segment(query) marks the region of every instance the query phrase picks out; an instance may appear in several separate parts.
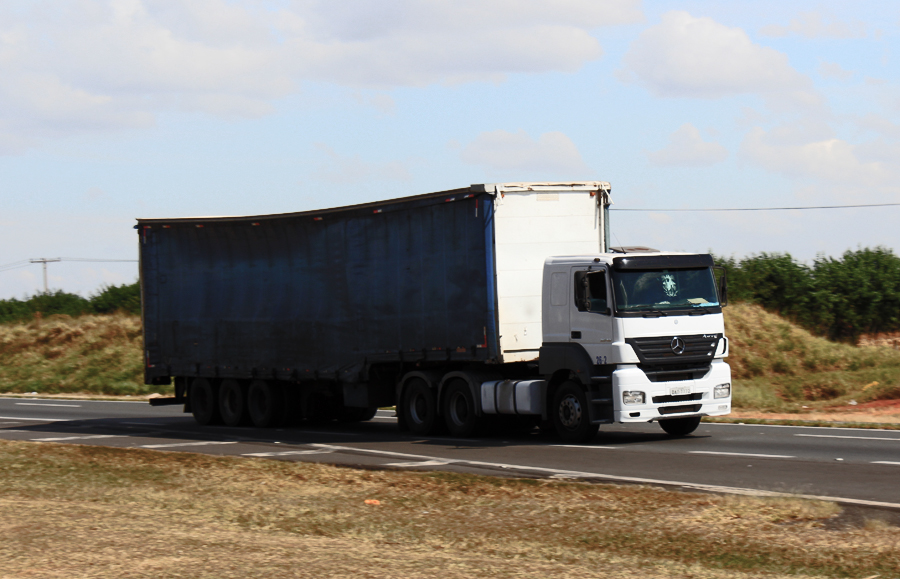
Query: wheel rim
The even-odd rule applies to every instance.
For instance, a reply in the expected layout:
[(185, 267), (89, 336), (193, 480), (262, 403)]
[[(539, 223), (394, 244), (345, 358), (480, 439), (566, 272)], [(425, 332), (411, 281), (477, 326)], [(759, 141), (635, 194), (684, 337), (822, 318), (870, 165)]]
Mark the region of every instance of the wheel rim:
[(420, 424), (424, 423), (427, 418), (428, 412), (428, 406), (424, 396), (418, 393), (414, 393), (410, 406), (410, 417), (415, 423)]
[(565, 427), (571, 429), (575, 428), (580, 424), (582, 415), (582, 408), (579, 400), (574, 395), (567, 395), (561, 402), (559, 408), (559, 416), (561, 424)]
[(449, 406), (449, 411), (450, 417), (454, 424), (460, 426), (465, 425), (469, 418), (469, 406), (465, 397), (459, 392), (455, 392), (451, 394)]
[(231, 388), (226, 390), (223, 401), (225, 410), (230, 414), (233, 415), (238, 413), (238, 404), (237, 393)]

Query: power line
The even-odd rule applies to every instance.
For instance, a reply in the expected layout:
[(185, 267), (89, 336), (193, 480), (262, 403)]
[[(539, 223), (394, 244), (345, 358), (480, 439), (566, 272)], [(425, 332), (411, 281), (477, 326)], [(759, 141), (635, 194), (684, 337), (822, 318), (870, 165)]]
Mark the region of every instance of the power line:
[(831, 206), (812, 206), (790, 207), (773, 207), (739, 208), (699, 208), (695, 209), (687, 208), (666, 208), (662, 209), (644, 208), (621, 208), (611, 207), (610, 209), (616, 211), (647, 212), (719, 212), (742, 211), (769, 211), (792, 210), (831, 209), (862, 208), (877, 207), (900, 206), (900, 203), (884, 203), (882, 204), (835, 205)]

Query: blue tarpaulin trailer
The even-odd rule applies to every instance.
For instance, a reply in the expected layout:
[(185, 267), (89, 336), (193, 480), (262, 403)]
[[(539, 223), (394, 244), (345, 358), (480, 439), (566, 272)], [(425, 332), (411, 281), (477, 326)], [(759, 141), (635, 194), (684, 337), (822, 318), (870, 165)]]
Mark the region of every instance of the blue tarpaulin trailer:
[(396, 404), (413, 372), (437, 381), (453, 369), (514, 367), (536, 361), (541, 343), (541, 266), (548, 255), (595, 253), (607, 248), (609, 184), (600, 182), (481, 185), (381, 202), (298, 213), (235, 217), (208, 217), (138, 220), (144, 331), (146, 383), (165, 384), (175, 380), (176, 402), (185, 403), (200, 421), (239, 420), (228, 414), (228, 396), (240, 402), (237, 412), (245, 417), (248, 405), (253, 422), (272, 423), (278, 417), (254, 416), (253, 388), (265, 390), (263, 403), (308, 416), (325, 408), (365, 409), (351, 416), (362, 416), (378, 406)]

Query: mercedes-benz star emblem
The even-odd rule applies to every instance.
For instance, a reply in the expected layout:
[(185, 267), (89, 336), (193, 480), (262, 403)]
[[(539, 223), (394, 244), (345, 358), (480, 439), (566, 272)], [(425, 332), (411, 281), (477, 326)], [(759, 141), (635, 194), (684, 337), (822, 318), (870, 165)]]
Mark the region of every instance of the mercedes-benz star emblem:
[(684, 341), (679, 337), (674, 337), (671, 342), (670, 346), (673, 353), (677, 355), (683, 354), (686, 346)]

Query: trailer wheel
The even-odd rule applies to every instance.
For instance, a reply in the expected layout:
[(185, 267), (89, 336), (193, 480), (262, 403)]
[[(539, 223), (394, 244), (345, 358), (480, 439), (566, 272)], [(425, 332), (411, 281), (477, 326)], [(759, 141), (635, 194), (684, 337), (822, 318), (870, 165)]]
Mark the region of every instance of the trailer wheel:
[(598, 431), (599, 425), (591, 423), (590, 415), (586, 393), (579, 384), (570, 381), (564, 383), (558, 388), (554, 397), (552, 418), (558, 435), (562, 440), (572, 442), (586, 442), (593, 438)]
[(448, 386), (443, 398), (442, 413), (451, 436), (464, 437), (469, 437), (474, 435), (478, 429), (479, 421), (476, 411), (475, 402), (468, 384), (461, 380), (454, 380)]
[(207, 378), (196, 378), (191, 382), (190, 393), (190, 401), (192, 414), (196, 422), (201, 425), (209, 425), (218, 423), (221, 418), (219, 412), (219, 407), (217, 397), (217, 389)]
[(285, 407), (283, 394), (279, 385), (263, 380), (254, 380), (250, 385), (248, 393), (248, 409), (251, 420), (256, 427), (265, 428), (277, 426), (283, 420)]
[(408, 426), (411, 432), (418, 435), (427, 435), (432, 433), (436, 425), (437, 407), (434, 391), (422, 379), (412, 379), (404, 390), (402, 409)]
[(672, 419), (660, 420), (659, 425), (668, 435), (675, 437), (685, 436), (695, 431), (701, 422), (701, 417), (689, 417)]
[(228, 426), (237, 426), (245, 424), (249, 421), (249, 414), (247, 408), (247, 393), (245, 388), (237, 380), (227, 379), (222, 381), (219, 387), (219, 411), (223, 421)]

